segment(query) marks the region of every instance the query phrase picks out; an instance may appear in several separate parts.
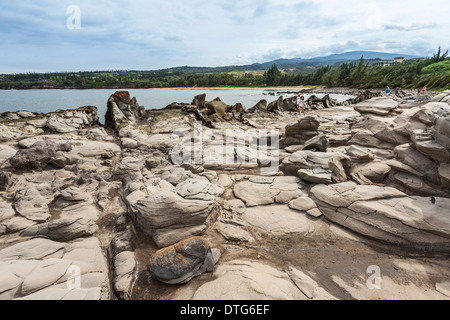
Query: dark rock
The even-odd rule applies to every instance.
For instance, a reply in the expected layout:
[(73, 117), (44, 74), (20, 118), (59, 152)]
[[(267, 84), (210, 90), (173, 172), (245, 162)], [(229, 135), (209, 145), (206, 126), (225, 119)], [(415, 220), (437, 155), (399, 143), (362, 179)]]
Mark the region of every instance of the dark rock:
[(267, 107), (267, 111), (270, 112), (282, 112), (283, 110), (283, 96), (280, 96), (279, 99), (270, 103), (269, 104)]
[(105, 115), (105, 126), (113, 128), (118, 130), (125, 124), (132, 124), (143, 117), (145, 114), (145, 108), (138, 105), (136, 98), (130, 98), (130, 95), (128, 91), (116, 91), (109, 99), (107, 105), (107, 111)]
[(169, 284), (182, 284), (188, 282), (193, 278), (207, 272), (212, 272), (214, 269), (214, 260), (210, 246), (204, 238), (200, 237), (194, 237), (182, 241), (176, 244), (158, 251), (151, 257), (148, 269), (149, 273), (155, 278), (162, 282)]
[(22, 169), (26, 168), (42, 170), (51, 162), (55, 155), (59, 151), (65, 151), (67, 152), (72, 150), (72, 146), (69, 144), (58, 144), (49, 140), (44, 141), (40, 141), (35, 143), (28, 149), (20, 150), (9, 160), (14, 169)]
[(2, 171), (0, 171), (0, 191), (6, 191), (8, 188), (11, 182), (11, 173)]
[(326, 152), (327, 148), (328, 148), (329, 142), (326, 136), (324, 135), (320, 135), (312, 138), (304, 143), (302, 150), (313, 150), (322, 152)]
[(194, 97), (192, 104), (193, 105), (197, 106), (200, 110), (201, 109), (205, 107), (206, 98), (206, 94), (202, 94)]
[(267, 101), (265, 99), (261, 99), (256, 105), (246, 111), (249, 113), (254, 113), (258, 111), (261, 112), (265, 112), (267, 109)]
[(332, 181), (335, 183), (339, 183), (346, 182), (347, 178), (346, 171), (340, 160), (336, 158), (333, 158), (329, 160), (329, 167), (332, 172)]

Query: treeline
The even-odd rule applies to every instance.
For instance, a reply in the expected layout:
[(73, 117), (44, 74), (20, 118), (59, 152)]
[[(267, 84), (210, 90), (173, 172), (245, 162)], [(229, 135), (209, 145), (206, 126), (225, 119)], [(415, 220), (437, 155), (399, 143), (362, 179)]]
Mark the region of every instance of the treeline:
[(307, 74), (293, 71), (282, 72), (275, 64), (265, 72), (250, 70), (245, 71), (211, 72), (205, 73), (194, 71), (187, 67), (168, 69), (157, 71), (103, 71), (68, 73), (32, 73), (8, 75), (0, 75), (0, 89), (64, 88), (86, 89), (97, 88), (151, 88), (182, 87), (251, 87), (280, 86), (319, 85), (334, 87), (372, 88), (399, 87), (406, 89), (427, 87), (431, 90), (441, 90), (450, 89), (450, 61), (447, 57), (449, 52), (442, 53), (440, 47), (438, 52), (430, 58), (419, 60), (406, 60), (400, 64), (382, 67), (366, 61), (362, 56), (359, 62), (344, 63), (339, 65), (321, 67)]
[(153, 72), (145, 71), (113, 71), (109, 72), (92, 72), (70, 73), (31, 73), (0, 76), (0, 89), (22, 89), (45, 88), (68, 88), (81, 89), (104, 88), (154, 88), (177, 87), (200, 87), (207, 86), (211, 87), (228, 86), (264, 86), (263, 77), (259, 74), (240, 72), (212, 73), (200, 73), (196, 74), (179, 71), (157, 71)]
[(358, 63), (345, 63), (338, 66), (328, 66), (322, 67), (308, 74), (298, 74), (282, 73), (275, 65), (270, 68), (264, 74), (264, 81), (267, 85), (274, 86), (313, 85), (323, 85), (332, 87), (336, 87), (340, 86), (364, 89), (389, 87), (400, 87), (405, 89), (422, 88), (425, 86), (432, 90), (443, 90), (450, 89), (450, 61), (447, 57), (448, 51), (443, 54), (440, 48), (437, 53), (430, 58), (421, 60), (406, 60), (402, 63), (384, 67), (366, 63), (363, 56)]

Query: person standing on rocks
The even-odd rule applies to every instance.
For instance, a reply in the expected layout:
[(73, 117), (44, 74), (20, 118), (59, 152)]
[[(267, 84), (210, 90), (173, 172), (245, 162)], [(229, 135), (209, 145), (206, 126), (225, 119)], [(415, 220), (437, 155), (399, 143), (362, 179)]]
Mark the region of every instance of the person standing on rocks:
[(299, 93), (297, 99), (297, 109), (300, 116), (302, 112), (305, 116), (306, 115), (305, 108), (305, 100), (304, 96)]
[(386, 89), (386, 91), (385, 91), (387, 96), (391, 95), (390, 94), (390, 89), (389, 85)]

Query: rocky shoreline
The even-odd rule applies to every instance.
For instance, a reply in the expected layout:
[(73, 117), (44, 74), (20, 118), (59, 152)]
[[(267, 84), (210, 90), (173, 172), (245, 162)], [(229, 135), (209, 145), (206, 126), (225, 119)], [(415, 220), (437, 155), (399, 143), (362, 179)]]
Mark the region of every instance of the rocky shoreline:
[[(240, 103), (230, 107), (217, 98), (211, 101), (204, 95), (195, 96), (191, 103), (174, 103), (161, 110), (147, 110), (125, 91), (117, 91), (108, 99), (105, 125), (100, 124), (96, 106), (42, 114), (24, 111), (0, 113), (0, 300), (20, 299), (155, 300), (189, 299), (228, 300), (290, 299), (294, 300), (355, 299), (450, 299), (450, 91), (422, 96), (396, 89), (389, 98), (376, 91), (351, 91), (357, 97), (341, 103), (326, 95), (322, 98), (311, 96), (307, 102), (307, 116), (300, 117), (295, 110), (295, 97), (283, 98), (268, 104), (265, 99), (247, 110)], [(374, 265), (380, 271), (381, 286), (374, 290), (370, 283)], [(308, 93), (332, 93), (325, 88), (313, 88)], [(350, 92), (338, 89), (332, 92)]]

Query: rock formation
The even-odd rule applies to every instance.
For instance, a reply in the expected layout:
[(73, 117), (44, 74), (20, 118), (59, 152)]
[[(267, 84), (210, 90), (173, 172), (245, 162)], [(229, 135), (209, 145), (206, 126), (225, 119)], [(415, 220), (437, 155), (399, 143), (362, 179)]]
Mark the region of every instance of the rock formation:
[[(0, 299), (104, 300), (109, 299), (285, 299), (308, 300), (345, 299), (449, 299), (450, 205), (450, 91), (418, 97), (414, 93), (398, 90), (388, 98), (372, 91), (355, 92), (356, 98), (340, 104), (317, 88), (308, 102), (308, 116), (300, 118), (295, 109), (295, 97), (283, 95), (272, 101), (262, 101), (248, 110), (241, 104), (230, 106), (218, 99), (209, 102), (204, 95), (196, 96), (191, 103), (174, 103), (161, 110), (146, 110), (127, 92), (115, 92), (108, 100), (105, 126), (99, 124), (95, 106), (42, 114), (24, 111), (0, 114)], [(367, 269), (375, 264), (382, 270), (383, 290), (370, 290), (367, 286)]]

